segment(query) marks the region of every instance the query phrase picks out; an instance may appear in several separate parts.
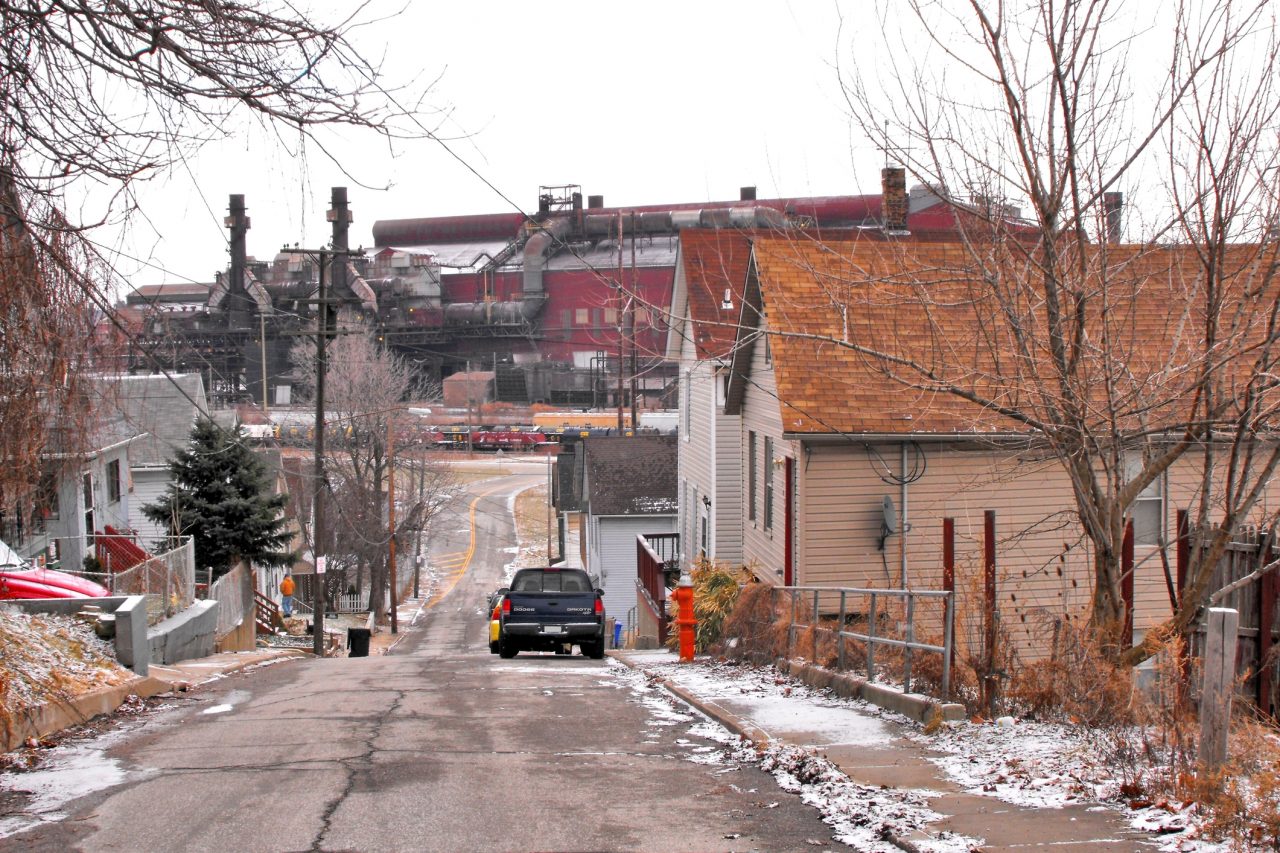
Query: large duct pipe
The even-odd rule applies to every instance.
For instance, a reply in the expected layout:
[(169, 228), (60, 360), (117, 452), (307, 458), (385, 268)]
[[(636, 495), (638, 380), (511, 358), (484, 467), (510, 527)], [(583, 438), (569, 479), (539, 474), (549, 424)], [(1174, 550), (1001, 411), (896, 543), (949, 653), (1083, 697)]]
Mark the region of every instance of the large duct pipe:
[[(378, 221), (372, 230), (377, 247), (427, 245), (436, 243), (511, 240), (526, 220), (521, 214), (488, 214), (482, 215)], [(760, 200), (746, 206), (770, 209), (785, 216), (802, 217), (824, 227), (855, 227), (879, 223), (882, 197), (876, 195), (791, 198)], [(585, 217), (602, 216), (613, 223), (611, 229), (601, 233), (616, 233), (617, 214), (622, 211), (628, 220), (633, 211), (641, 221), (649, 214), (667, 214), (680, 211), (737, 207), (741, 202), (720, 202), (652, 205), (623, 208), (594, 209)], [(641, 232), (656, 233), (645, 226), (640, 227)]]
[(570, 233), (573, 223), (567, 218), (556, 218), (547, 223), (529, 237), (524, 247), (523, 284), (524, 299), (539, 299), (544, 298), (543, 275), (547, 259), (557, 243)]
[[(729, 207), (644, 212), (635, 217), (634, 228), (631, 216), (623, 216), (623, 234), (628, 235), (634, 232), (641, 234), (667, 233), (686, 228), (764, 228), (785, 226), (788, 220), (782, 212), (769, 207), (745, 205), (738, 205)], [(589, 237), (609, 237), (617, 234), (617, 213), (585, 216), (584, 233)]]
[(231, 232), (229, 240), (231, 259), (229, 279), (227, 289), (227, 307), (229, 329), (243, 329), (249, 326), (249, 307), (250, 301), (245, 285), (245, 273), (247, 265), (246, 234), (249, 227), (249, 219), (246, 213), (244, 194), (234, 194), (229, 197), (229, 214), (225, 222)]

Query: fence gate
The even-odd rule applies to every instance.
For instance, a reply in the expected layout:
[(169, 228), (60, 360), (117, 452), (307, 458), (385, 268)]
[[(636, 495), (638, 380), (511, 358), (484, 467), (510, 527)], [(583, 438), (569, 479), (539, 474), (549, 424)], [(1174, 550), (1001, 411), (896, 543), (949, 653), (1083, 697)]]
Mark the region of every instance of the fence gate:
[[(1254, 700), (1261, 711), (1275, 718), (1280, 711), (1280, 699), (1276, 696), (1280, 685), (1280, 655), (1277, 650), (1280, 633), (1276, 603), (1280, 580), (1273, 571), (1223, 597), (1213, 606), (1234, 609), (1240, 614), (1237, 640), (1236, 673), (1241, 693)], [(1214, 570), (1209, 590), (1218, 590), (1256, 570), (1263, 562), (1280, 555), (1274, 547), (1264, 554), (1266, 532), (1255, 528), (1238, 532)], [(1191, 653), (1199, 658), (1204, 648), (1205, 625), (1203, 618), (1196, 623), (1191, 639)]]

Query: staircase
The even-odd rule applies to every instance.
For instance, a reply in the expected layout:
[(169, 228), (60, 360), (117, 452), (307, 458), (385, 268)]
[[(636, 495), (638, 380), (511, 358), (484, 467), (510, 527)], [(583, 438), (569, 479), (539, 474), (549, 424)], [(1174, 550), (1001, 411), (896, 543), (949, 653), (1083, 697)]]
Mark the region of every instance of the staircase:
[(274, 634), (278, 627), (283, 627), (283, 622), (278, 605), (270, 598), (255, 590), (254, 595), (254, 620), (257, 634)]

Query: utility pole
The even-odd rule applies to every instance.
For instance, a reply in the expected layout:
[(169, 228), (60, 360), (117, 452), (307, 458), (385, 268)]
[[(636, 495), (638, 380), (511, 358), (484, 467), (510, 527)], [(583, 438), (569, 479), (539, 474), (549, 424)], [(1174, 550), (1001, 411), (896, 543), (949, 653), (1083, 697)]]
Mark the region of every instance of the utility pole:
[[(624, 432), (624, 338), (621, 317), (618, 326), (618, 362), (617, 385), (617, 425), (619, 436)], [(619, 210), (617, 231), (618, 237), (618, 288), (619, 310), (626, 312), (623, 300), (624, 283), (623, 278), (624, 267), (623, 244), (623, 214)]]
[[(420, 572), (422, 560), (421, 551), (423, 533), (421, 519), (415, 538), (414, 599), (420, 598)], [(420, 464), (418, 468), (418, 488), (419, 520), (425, 515), (423, 504), (425, 489), (425, 474), (426, 458), (420, 454)]]
[[(331, 193), (331, 207), (326, 217), (333, 223), (332, 248), (306, 252), (318, 258), (317, 329), (317, 356), (315, 449), (312, 547), (316, 570), (313, 594), (313, 652), (318, 657), (323, 657), (325, 651), (324, 622), (326, 599), (323, 576), (320, 570), (322, 565), (324, 536), (325, 454), (325, 383), (328, 364), (326, 346), (327, 339), (336, 334), (335, 317), (330, 308), (326, 277), (327, 265), (340, 259), (343, 271), (349, 255), (347, 232), (351, 220), (345, 187), (333, 187)], [(299, 251), (285, 247), (285, 251)]]
[(634, 210), (631, 214), (631, 283), (626, 306), (626, 337), (629, 343), (630, 357), (630, 424), (633, 431), (638, 428), (637, 409), (637, 348), (635, 336), (635, 302), (637, 290), (636, 279), (636, 246), (637, 234)]
[(394, 411), (387, 421), (388, 483), (389, 548), (388, 552), (390, 587), (390, 622), (392, 635), (398, 633), (396, 551), (395, 477), (394, 420)]
[(313, 653), (318, 657), (323, 657), (325, 653), (324, 620), (326, 604), (322, 563), (324, 520), (324, 493), (325, 381), (327, 370), (326, 342), (331, 330), (325, 273), (327, 252), (323, 249), (318, 252), (319, 270), (317, 322), (317, 363), (314, 461), (312, 550), (315, 567), (313, 594)]

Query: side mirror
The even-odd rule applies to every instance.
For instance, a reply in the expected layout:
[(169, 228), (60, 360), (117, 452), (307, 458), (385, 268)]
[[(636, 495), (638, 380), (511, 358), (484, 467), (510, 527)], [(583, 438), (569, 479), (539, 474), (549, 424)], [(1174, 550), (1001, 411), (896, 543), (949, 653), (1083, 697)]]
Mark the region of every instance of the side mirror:
[(604, 589), (601, 587), (599, 587), (595, 589), (595, 593), (599, 596), (603, 597), (605, 593)]
[(510, 587), (504, 587), (499, 589), (495, 592), (495, 596), (505, 595), (511, 592)]

